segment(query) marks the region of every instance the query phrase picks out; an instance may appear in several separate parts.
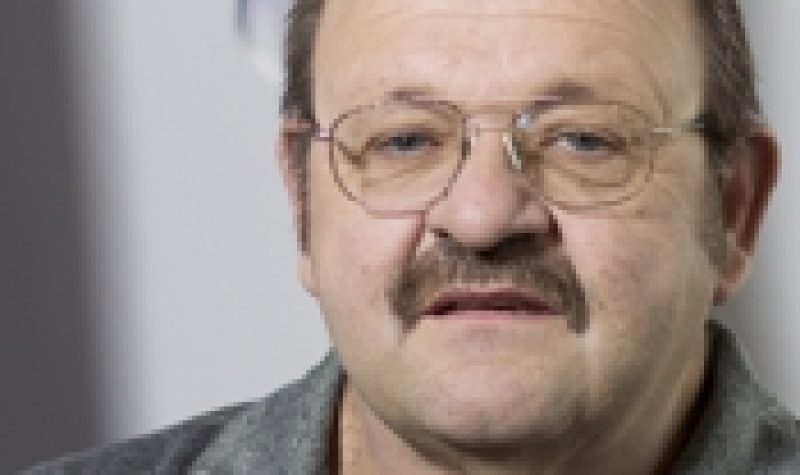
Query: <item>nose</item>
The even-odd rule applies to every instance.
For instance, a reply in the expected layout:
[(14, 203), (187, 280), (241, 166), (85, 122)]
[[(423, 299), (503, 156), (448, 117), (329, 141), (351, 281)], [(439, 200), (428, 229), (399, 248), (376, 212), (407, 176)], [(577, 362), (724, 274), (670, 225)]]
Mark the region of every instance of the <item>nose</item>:
[(445, 197), (434, 205), (428, 212), (427, 227), (434, 235), (451, 239), (466, 247), (481, 249), (492, 248), (511, 236), (528, 233), (545, 233), (554, 230), (554, 219), (547, 205), (538, 198), (536, 191), (518, 171), (516, 160), (508, 146), (507, 137), (496, 133), (483, 135), (471, 150), (462, 170)]

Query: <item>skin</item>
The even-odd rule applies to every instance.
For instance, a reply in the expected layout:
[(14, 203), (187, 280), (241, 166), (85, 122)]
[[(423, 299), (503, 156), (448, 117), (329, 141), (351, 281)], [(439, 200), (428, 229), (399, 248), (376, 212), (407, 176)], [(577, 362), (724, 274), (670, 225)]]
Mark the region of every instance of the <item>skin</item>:
[[(390, 218), (372, 215), (343, 196), (330, 174), (325, 144), (312, 146), (308, 178), (309, 246), (300, 257), (300, 275), (307, 290), (318, 299), (335, 347), (348, 376), (340, 412), (343, 473), (614, 473), (652, 473), (667, 468), (691, 422), (689, 413), (703, 382), (708, 344), (705, 328), (709, 307), (733, 294), (745, 277), (769, 193), (777, 177), (777, 148), (766, 130), (757, 129), (735, 148), (739, 156), (722, 186), (725, 260), (713, 266), (700, 234), (707, 221), (708, 170), (702, 138), (684, 133), (659, 149), (653, 178), (643, 192), (624, 204), (593, 211), (569, 212), (541, 203), (513, 177), (498, 135), (483, 136), (447, 197), (424, 213)], [(505, 0), (498, 2), (470, 0), (338, 0), (327, 3), (317, 43), (315, 97), (319, 122), (328, 124), (343, 111), (375, 101), (394, 88), (422, 87), (469, 110), (473, 106), (530, 97), (565, 79), (589, 85), (602, 98), (633, 103), (660, 124), (675, 125), (689, 121), (702, 109), (705, 71), (696, 24), (687, 2), (600, 0)], [(444, 320), (423, 319), (408, 329), (393, 312), (386, 292), (401, 272), (445, 236), (467, 249), (490, 249), (521, 233), (545, 238), (571, 260), (586, 295), (589, 322), (578, 332), (559, 316), (539, 321), (466, 319)], [(299, 210), (297, 184), (290, 169), (292, 123), (286, 121), (279, 152), (286, 185)]]

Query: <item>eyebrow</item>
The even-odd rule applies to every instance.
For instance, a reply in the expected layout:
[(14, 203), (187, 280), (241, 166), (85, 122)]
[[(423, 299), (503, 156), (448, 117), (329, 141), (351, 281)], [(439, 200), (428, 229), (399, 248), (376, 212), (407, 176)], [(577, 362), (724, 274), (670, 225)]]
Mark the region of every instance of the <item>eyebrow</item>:
[[(513, 98), (518, 101), (535, 103), (541, 101), (552, 102), (591, 101), (602, 100), (603, 96), (596, 87), (584, 82), (573, 79), (561, 79), (553, 82), (541, 89), (537, 89), (527, 97)], [(427, 85), (420, 84), (402, 86), (389, 90), (384, 95), (384, 99), (395, 100), (436, 99), (441, 99), (442, 95), (434, 88)], [(501, 101), (512, 98), (500, 98)]]
[(602, 94), (594, 87), (587, 83), (578, 81), (571, 79), (563, 79), (551, 84), (537, 94), (537, 97), (554, 98), (564, 101), (594, 101), (602, 99)]
[(411, 84), (406, 86), (400, 86), (389, 91), (384, 94), (384, 99), (397, 100), (426, 99), (434, 98), (438, 96), (434, 88), (423, 85), (412, 86)]

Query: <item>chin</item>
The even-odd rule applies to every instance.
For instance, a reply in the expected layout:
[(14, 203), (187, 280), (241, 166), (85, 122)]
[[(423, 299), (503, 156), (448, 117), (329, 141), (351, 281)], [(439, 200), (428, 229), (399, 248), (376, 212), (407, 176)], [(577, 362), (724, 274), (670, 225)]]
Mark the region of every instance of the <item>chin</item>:
[(547, 380), (533, 375), (526, 379), (523, 374), (499, 371), (495, 367), (487, 366), (481, 368), (471, 367), (466, 374), (441, 377), (423, 393), (421, 385), (416, 392), (406, 413), (417, 415), (416, 426), (454, 445), (501, 446), (561, 439), (575, 428), (583, 414), (579, 388), (573, 386), (563, 379), (558, 383), (536, 384), (540, 380)]

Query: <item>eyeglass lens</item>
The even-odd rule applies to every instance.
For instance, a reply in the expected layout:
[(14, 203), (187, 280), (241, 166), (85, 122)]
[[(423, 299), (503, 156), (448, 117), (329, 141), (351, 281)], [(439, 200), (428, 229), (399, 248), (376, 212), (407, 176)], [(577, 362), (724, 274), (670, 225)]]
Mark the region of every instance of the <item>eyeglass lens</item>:
[[(334, 127), (331, 159), (334, 172), (347, 193), (375, 211), (422, 211), (443, 194), (456, 178), (468, 154), (478, 153), (468, 135), (465, 117), (459, 110), (447, 104), (397, 101), (359, 109), (342, 117)], [(548, 108), (541, 111), (523, 111), (517, 114), (507, 132), (513, 149), (514, 169), (543, 199), (568, 207), (587, 207), (622, 201), (637, 191), (647, 178), (650, 165), (647, 122), (635, 108), (617, 104), (571, 104)]]

